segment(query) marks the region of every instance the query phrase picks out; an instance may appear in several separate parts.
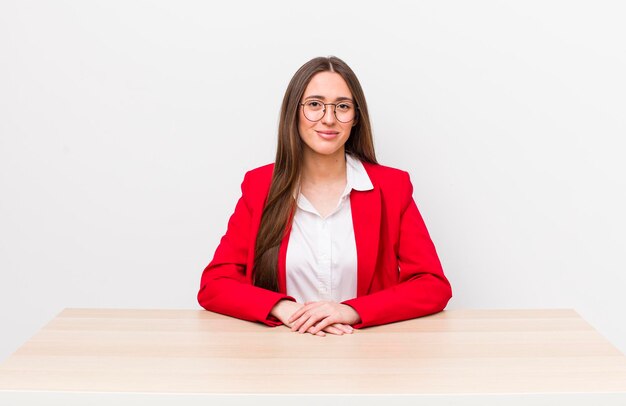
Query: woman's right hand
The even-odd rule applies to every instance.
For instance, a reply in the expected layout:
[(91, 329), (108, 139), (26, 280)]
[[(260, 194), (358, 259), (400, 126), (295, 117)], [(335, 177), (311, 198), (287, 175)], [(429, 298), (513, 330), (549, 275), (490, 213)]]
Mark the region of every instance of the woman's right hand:
[[(292, 324), (287, 321), (293, 314), (303, 306), (303, 304), (288, 300), (280, 300), (271, 310), (270, 314), (278, 319), (286, 326), (290, 328)], [(328, 326), (321, 331), (317, 332), (315, 335), (324, 337), (327, 333), (337, 335), (350, 334), (354, 331), (351, 326), (339, 323), (336, 323)], [(306, 331), (310, 332), (314, 326)]]

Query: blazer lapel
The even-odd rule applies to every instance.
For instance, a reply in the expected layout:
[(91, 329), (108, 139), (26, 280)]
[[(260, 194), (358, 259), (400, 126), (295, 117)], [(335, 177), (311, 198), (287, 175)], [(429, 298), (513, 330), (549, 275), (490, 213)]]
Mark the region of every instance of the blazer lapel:
[(381, 204), (380, 189), (374, 184), (374, 189), (366, 191), (353, 190), (350, 195), (350, 200), (357, 252), (357, 267), (358, 271), (357, 280), (357, 296), (363, 296), (368, 293), (371, 282), (376, 266), (380, 232), (381, 212)]

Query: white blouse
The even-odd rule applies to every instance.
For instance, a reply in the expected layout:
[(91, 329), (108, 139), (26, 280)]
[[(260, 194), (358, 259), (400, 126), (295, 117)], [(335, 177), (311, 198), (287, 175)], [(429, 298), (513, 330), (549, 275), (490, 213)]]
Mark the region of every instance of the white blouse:
[(356, 297), (357, 287), (357, 255), (350, 203), (350, 193), (353, 189), (361, 191), (374, 189), (371, 181), (362, 163), (346, 153), (346, 186), (334, 211), (323, 219), (314, 207), (303, 195), (299, 194), (286, 254), (286, 284), (287, 294), (295, 298), (297, 302), (304, 303), (308, 301), (328, 301), (341, 302)]

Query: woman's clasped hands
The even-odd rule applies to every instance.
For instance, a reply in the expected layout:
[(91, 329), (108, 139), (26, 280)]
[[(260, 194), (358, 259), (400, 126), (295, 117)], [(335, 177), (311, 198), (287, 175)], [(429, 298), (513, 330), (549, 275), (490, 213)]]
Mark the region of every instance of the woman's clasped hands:
[(356, 311), (350, 306), (330, 301), (308, 302), (303, 304), (287, 300), (281, 300), (274, 307), (271, 312), (272, 315), (280, 320), (285, 326), (290, 327), (292, 331), (302, 333), (308, 333), (319, 336), (325, 336), (327, 333), (337, 335), (350, 334), (354, 331), (351, 325), (360, 322), (360, 317)]

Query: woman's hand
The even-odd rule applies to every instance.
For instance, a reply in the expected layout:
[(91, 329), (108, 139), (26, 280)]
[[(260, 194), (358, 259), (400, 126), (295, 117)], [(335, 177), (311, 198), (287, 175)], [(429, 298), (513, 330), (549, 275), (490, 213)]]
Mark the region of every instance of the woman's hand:
[(291, 325), (292, 331), (297, 331), (301, 333), (308, 332), (312, 334), (316, 334), (338, 324), (344, 327), (349, 327), (349, 332), (353, 332), (350, 325), (360, 322), (360, 315), (351, 306), (328, 301), (321, 301), (319, 302), (310, 302), (302, 306), (289, 317), (286, 324)]
[[(291, 316), (305, 306), (299, 303), (288, 300), (281, 300), (271, 310), (270, 314), (280, 320), (286, 327), (292, 327), (292, 323), (289, 322)], [(307, 332), (318, 336), (324, 336), (328, 333), (337, 335), (348, 334), (352, 333), (353, 329), (350, 325), (339, 323), (333, 323), (322, 329), (317, 329), (313, 333), (310, 328)], [(292, 328), (292, 332), (296, 330)]]

